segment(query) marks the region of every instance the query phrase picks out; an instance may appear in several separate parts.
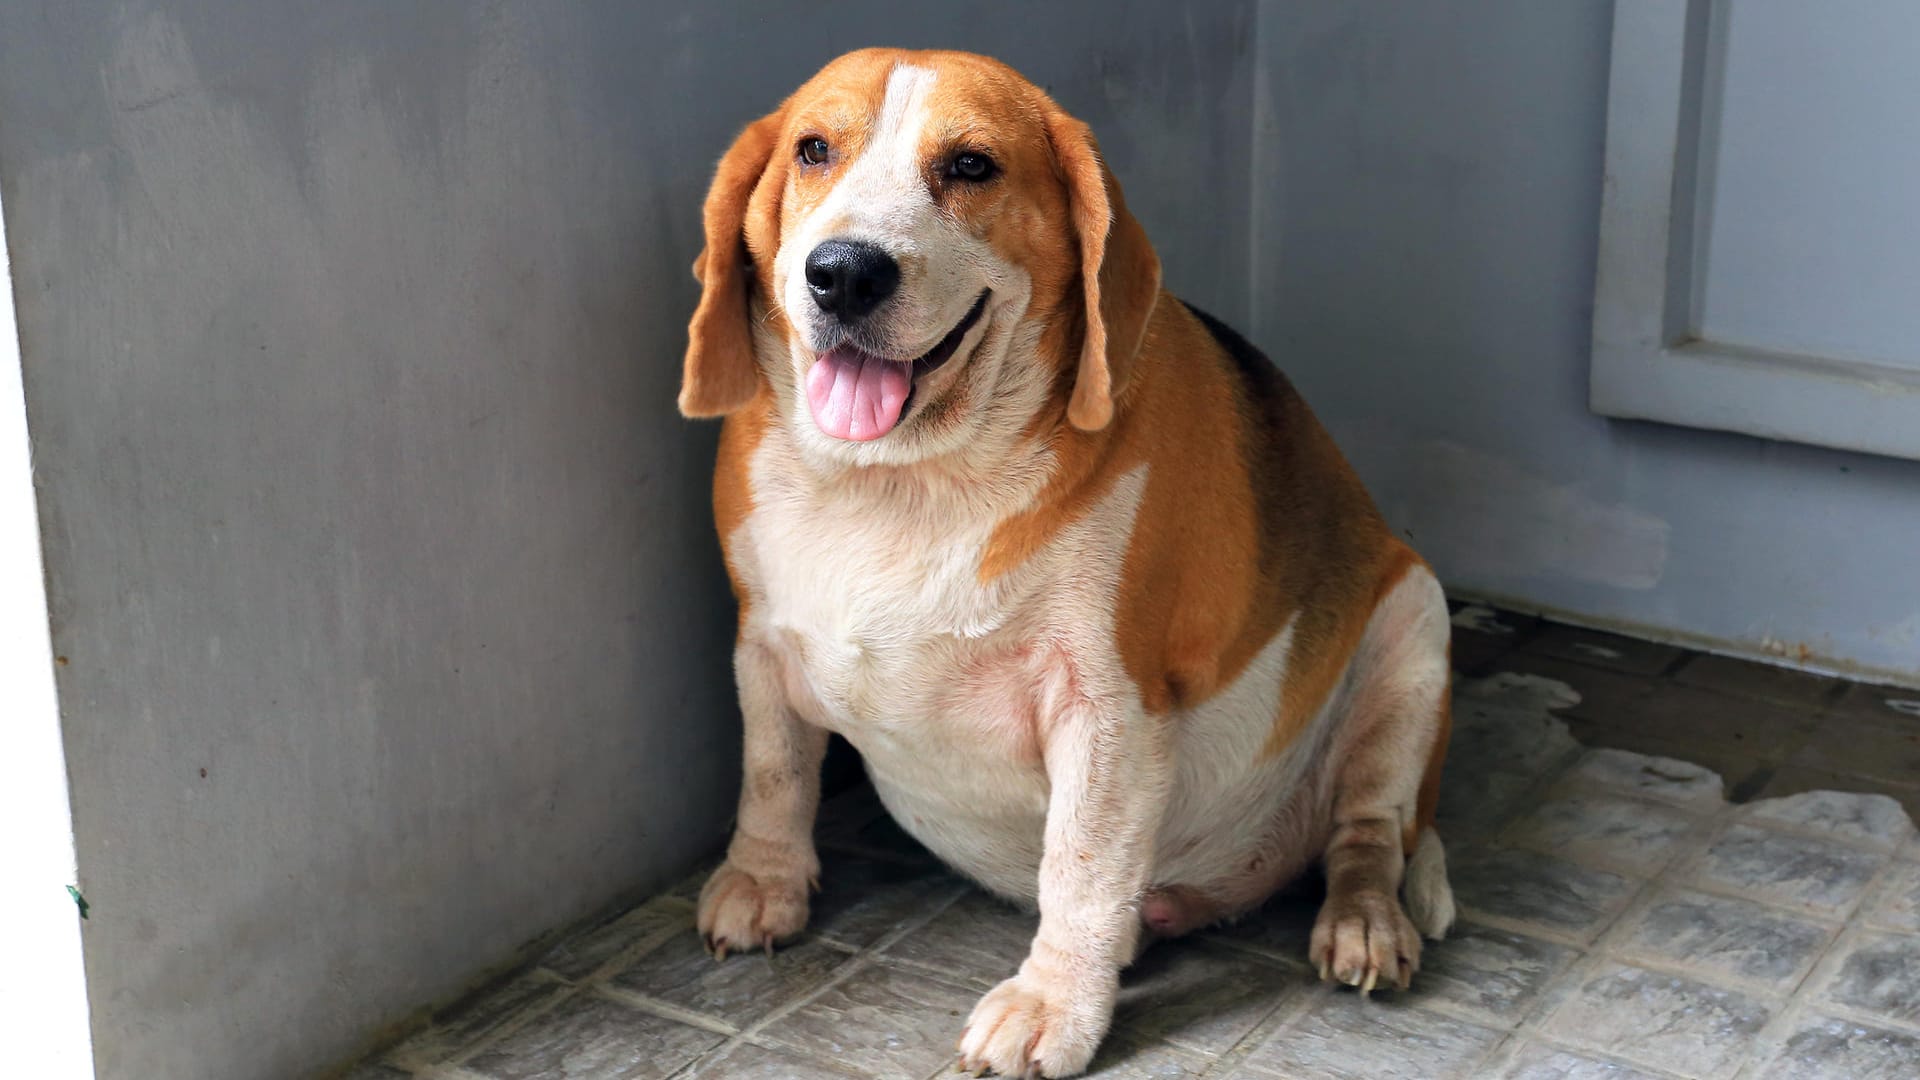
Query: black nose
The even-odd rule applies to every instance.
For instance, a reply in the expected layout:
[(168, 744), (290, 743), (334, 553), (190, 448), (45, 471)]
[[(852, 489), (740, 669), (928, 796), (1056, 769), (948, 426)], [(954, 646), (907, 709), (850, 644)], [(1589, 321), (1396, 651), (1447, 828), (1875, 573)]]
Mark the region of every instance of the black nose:
[(829, 240), (818, 245), (807, 257), (803, 271), (817, 305), (843, 322), (852, 322), (868, 314), (896, 290), (900, 276), (898, 263), (876, 244), (858, 241)]

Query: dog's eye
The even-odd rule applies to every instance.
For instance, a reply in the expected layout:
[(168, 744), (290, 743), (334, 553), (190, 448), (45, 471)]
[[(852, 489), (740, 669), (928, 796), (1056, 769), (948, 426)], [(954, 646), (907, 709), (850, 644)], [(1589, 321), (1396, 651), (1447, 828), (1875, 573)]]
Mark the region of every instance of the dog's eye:
[(948, 176), (970, 182), (980, 182), (991, 178), (997, 172), (997, 167), (993, 160), (985, 154), (972, 151), (958, 153), (951, 161), (948, 168)]
[(798, 155), (804, 163), (812, 165), (820, 165), (827, 162), (830, 150), (828, 143), (824, 139), (817, 137), (808, 137), (801, 140), (798, 147)]

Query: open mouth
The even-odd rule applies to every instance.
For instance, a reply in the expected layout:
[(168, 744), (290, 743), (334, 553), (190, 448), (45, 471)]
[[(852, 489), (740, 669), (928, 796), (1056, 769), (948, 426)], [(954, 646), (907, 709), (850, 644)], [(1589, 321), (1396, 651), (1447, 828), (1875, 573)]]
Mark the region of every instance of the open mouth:
[(809, 406), (818, 427), (828, 436), (853, 441), (870, 441), (890, 433), (904, 413), (919, 378), (941, 367), (952, 358), (967, 333), (981, 319), (990, 293), (983, 292), (963, 319), (923, 356), (907, 362), (871, 354), (845, 343), (819, 355), (805, 375), (805, 389)]

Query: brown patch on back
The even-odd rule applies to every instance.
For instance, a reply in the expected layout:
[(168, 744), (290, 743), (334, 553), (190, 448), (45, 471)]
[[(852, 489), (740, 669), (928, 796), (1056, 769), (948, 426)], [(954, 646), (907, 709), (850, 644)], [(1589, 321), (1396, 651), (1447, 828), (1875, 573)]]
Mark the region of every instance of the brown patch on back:
[(1055, 476), (1035, 508), (1000, 524), (981, 564), (986, 581), (1018, 566), (1091, 508), (1130, 469), (1149, 462), (1148, 480), (1127, 552), (1116, 616), (1118, 649), (1150, 713), (1198, 704), (1229, 684), (1291, 618), (1295, 623), (1282, 708), (1266, 750), (1284, 747), (1327, 698), (1363, 633), (1375, 601), (1418, 559), (1390, 534), (1360, 482), (1297, 392), (1265, 358), (1230, 330), (1167, 296), (1156, 307), (1135, 372), (1111, 426), (1093, 433), (1066, 425), (1059, 393), (1038, 426), (1057, 457)]

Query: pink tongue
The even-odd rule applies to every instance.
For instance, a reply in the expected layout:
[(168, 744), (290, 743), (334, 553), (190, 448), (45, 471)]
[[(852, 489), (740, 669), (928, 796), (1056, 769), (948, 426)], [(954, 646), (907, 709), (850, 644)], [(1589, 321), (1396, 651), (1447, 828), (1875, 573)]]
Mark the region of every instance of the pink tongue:
[(841, 346), (819, 356), (806, 374), (806, 396), (817, 426), (830, 437), (867, 442), (887, 434), (897, 423), (910, 390), (910, 365), (875, 357), (848, 346)]

